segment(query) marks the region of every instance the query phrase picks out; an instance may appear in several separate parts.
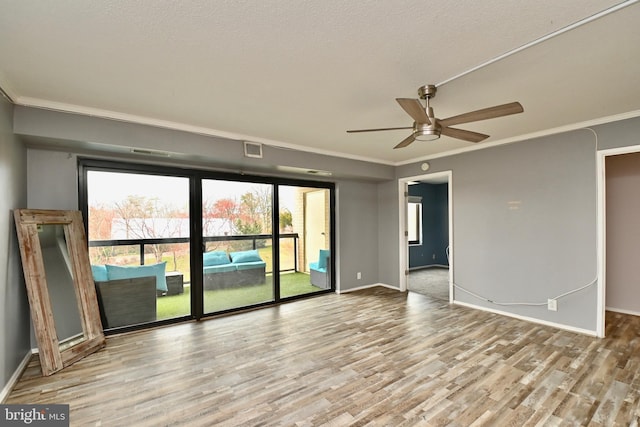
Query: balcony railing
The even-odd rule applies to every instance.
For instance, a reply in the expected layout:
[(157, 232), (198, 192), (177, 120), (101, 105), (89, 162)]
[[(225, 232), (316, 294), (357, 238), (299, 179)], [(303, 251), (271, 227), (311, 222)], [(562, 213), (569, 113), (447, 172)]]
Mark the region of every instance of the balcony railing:
[[(145, 265), (145, 246), (149, 245), (170, 244), (187, 244), (191, 241), (189, 237), (180, 237), (178, 238), (153, 238), (131, 239), (99, 240), (91, 240), (88, 244), (89, 248), (97, 247), (139, 246), (140, 261), (140, 265)], [(258, 249), (257, 241), (264, 240), (269, 240), (273, 239), (273, 234), (257, 234), (255, 235), (236, 235), (214, 236), (206, 236), (202, 238), (204, 246), (202, 251), (205, 252), (206, 243), (215, 242), (244, 241), (251, 241), (251, 249)], [(293, 239), (293, 269), (280, 269), (280, 272), (298, 271), (298, 243), (299, 237), (298, 233), (283, 233), (278, 235), (280, 239)]]

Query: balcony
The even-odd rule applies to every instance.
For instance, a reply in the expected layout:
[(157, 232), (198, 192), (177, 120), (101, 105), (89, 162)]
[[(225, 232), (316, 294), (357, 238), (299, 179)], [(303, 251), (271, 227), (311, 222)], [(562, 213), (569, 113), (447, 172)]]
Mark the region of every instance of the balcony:
[[(167, 293), (159, 293), (155, 299), (156, 309), (156, 320), (161, 320), (189, 316), (191, 311), (191, 287), (190, 238), (157, 238), (114, 240), (94, 240), (89, 242), (91, 264), (112, 264), (125, 266), (146, 265), (166, 262), (166, 273), (168, 280), (172, 283), (177, 280), (182, 283), (180, 290)], [(205, 290), (203, 293), (204, 313), (215, 313), (253, 306), (275, 300), (274, 292), (272, 235), (268, 234), (213, 236), (202, 237), (206, 252), (215, 250), (232, 252), (255, 249), (266, 264), (266, 280), (262, 283), (249, 284), (229, 289)], [(299, 253), (299, 237), (297, 233), (280, 234), (279, 270), (280, 284), (279, 292), (280, 298), (285, 298), (322, 291), (311, 284), (309, 275), (300, 264)]]

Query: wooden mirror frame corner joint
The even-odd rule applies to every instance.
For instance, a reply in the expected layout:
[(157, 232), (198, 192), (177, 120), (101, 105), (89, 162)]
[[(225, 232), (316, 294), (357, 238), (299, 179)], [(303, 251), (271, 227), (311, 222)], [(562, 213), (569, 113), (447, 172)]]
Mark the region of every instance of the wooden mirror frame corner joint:
[[(96, 292), (91, 269), (81, 211), (16, 209), (14, 215), (32, 321), (38, 344), (40, 362), (43, 375), (48, 376), (66, 367), (105, 346), (105, 339), (101, 321)], [(44, 265), (43, 254), (38, 233), (38, 227), (46, 224), (62, 225), (70, 258), (75, 294), (81, 322), (83, 338), (61, 348), (56, 328)]]

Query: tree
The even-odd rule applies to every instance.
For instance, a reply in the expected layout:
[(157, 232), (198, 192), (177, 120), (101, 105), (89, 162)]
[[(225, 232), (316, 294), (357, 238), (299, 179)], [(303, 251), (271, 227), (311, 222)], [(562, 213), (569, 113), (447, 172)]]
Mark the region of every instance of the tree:
[[(235, 227), (238, 233), (245, 235), (267, 234), (271, 234), (271, 216), (272, 194), (269, 186), (254, 187), (254, 188), (240, 196), (240, 202), (238, 208), (238, 216), (235, 221)], [(265, 246), (266, 242), (261, 239), (255, 243), (259, 247)]]
[(285, 208), (284, 208), (280, 210), (279, 219), (279, 223), (280, 231), (286, 231), (291, 229), (293, 222), (292, 214), (289, 209)]
[(235, 222), (238, 218), (238, 207), (236, 201), (232, 199), (228, 198), (220, 199), (214, 201), (211, 214), (213, 219), (223, 220), (224, 228), (226, 231), (227, 229), (233, 234), (235, 234), (234, 226)]
[[(161, 204), (158, 198), (148, 198), (144, 196), (134, 195), (130, 195), (124, 201), (114, 203), (115, 217), (121, 219), (123, 231), (126, 239), (141, 239), (175, 237), (180, 237), (183, 213), (169, 205)], [(168, 250), (171, 250), (171, 245), (165, 244), (153, 244), (144, 246), (150, 248), (155, 258), (156, 262), (161, 262), (163, 253)]]
[[(203, 232), (204, 236), (215, 236), (231, 234), (235, 234), (235, 221), (238, 215), (238, 209), (236, 201), (230, 198), (212, 200), (204, 199), (202, 203), (203, 214)], [(224, 249), (224, 242), (207, 242), (207, 250), (215, 250)]]
[(243, 234), (264, 234), (271, 233), (271, 215), (272, 197), (270, 187), (254, 188), (240, 197), (239, 217), (236, 221), (236, 225), (239, 231)]
[[(93, 240), (109, 240), (111, 237), (111, 229), (112, 221), (115, 215), (113, 210), (107, 207), (102, 205), (98, 206), (89, 206), (88, 219), (88, 231)], [(113, 247), (109, 246), (102, 246), (98, 247), (93, 247), (89, 249), (92, 261), (97, 264), (105, 264), (109, 259), (113, 252)]]

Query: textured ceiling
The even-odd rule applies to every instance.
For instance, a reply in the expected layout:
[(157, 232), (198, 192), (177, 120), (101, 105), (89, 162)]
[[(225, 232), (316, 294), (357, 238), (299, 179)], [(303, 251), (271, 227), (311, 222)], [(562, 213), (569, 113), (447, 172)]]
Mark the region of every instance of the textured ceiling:
[[(431, 104), (440, 118), (503, 103), (519, 100), (525, 108), (524, 114), (458, 126), (492, 135), (483, 147), (559, 130), (613, 116), (633, 116), (640, 110), (640, 5), (635, 2), (596, 0), (540, 0), (535, 2), (420, 0), (300, 1), (290, 0), (144, 1), (0, 0), (0, 86), (16, 103), (103, 116), (233, 138), (395, 164), (400, 164), (448, 152), (467, 149), (475, 145), (446, 137), (434, 142), (416, 142), (406, 149), (393, 149), (410, 131), (395, 131), (347, 135), (346, 129), (410, 126), (413, 122), (395, 102), (396, 97), (417, 97), (417, 89), (424, 84), (439, 84), (439, 92)], [(473, 68), (587, 18), (585, 23), (467, 74)], [(587, 19), (613, 6), (615, 10), (596, 19)]]

